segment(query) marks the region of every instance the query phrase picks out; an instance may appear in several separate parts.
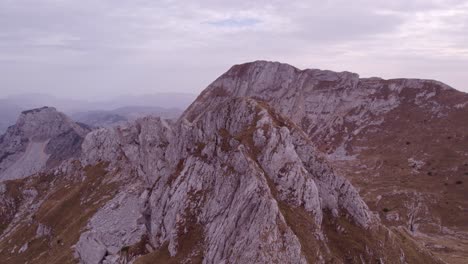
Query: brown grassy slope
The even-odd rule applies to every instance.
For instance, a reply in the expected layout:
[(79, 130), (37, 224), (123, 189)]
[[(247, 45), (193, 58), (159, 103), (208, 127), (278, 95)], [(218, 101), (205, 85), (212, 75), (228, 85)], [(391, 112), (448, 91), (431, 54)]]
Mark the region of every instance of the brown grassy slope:
[[(371, 208), (379, 213), (385, 224), (392, 226), (404, 226), (417, 232), (413, 234), (425, 246), (450, 263), (464, 263), (468, 257), (468, 107), (455, 109), (454, 105), (468, 101), (468, 95), (454, 91), (444, 91), (437, 94), (428, 106), (421, 107), (416, 105), (414, 98), (414, 90), (404, 88), (402, 92), (405, 98), (399, 107), (385, 115), (383, 123), (366, 129), (353, 139), (347, 150), (359, 154), (356, 160), (333, 163), (338, 169), (352, 181), (354, 185), (360, 188), (360, 193)], [(439, 117), (437, 111), (433, 111), (435, 103), (449, 107)], [(413, 164), (408, 159), (413, 159), (425, 162), (420, 167)], [(428, 237), (441, 236), (437, 241), (427, 241)], [(419, 236), (418, 231), (426, 235)], [(452, 231), (447, 232), (446, 227)], [(453, 243), (454, 239), (459, 242)]]
[[(86, 178), (83, 182), (73, 182), (63, 179), (57, 179), (53, 187), (48, 193), (47, 197), (33, 217), (33, 221), (22, 221), (14, 233), (0, 242), (0, 246), (3, 250), (0, 254), (3, 263), (33, 263), (43, 264), (61, 263), (77, 263), (73, 256), (72, 246), (78, 241), (80, 234), (87, 222), (92, 216), (104, 203), (110, 199), (117, 189), (115, 184), (106, 184), (104, 181), (109, 174), (105, 171), (106, 164), (99, 164), (85, 168)], [(52, 228), (52, 235), (48, 237), (36, 238), (36, 231), (39, 223), (48, 226)], [(11, 254), (11, 252), (16, 245), (16, 250), (28, 242), (28, 249), (24, 252)], [(44, 175), (43, 177), (51, 179), (50, 175)]]

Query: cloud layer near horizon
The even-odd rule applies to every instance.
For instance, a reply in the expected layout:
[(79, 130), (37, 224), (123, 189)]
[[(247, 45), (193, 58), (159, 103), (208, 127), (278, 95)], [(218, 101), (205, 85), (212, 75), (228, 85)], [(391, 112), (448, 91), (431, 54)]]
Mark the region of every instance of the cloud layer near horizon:
[(386, 78), (406, 77), (438, 79), (460, 90), (468, 91), (468, 0), (422, 1), (341, 0), (331, 1), (217, 1), (213, 0), (197, 1), (164, 0), (160, 1), (135, 0), (0, 0), (0, 90), (2, 95), (40, 92), (88, 99), (125, 94), (141, 94), (173, 91), (178, 92), (197, 93), (233, 64), (261, 59), (285, 62), (301, 68), (319, 68), (340, 71), (346, 70), (356, 72), (363, 76), (380, 76)]

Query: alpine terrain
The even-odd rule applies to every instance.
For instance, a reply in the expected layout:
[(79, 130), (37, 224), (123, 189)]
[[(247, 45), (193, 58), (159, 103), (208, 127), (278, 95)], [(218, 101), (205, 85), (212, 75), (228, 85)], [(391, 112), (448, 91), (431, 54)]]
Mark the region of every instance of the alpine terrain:
[(258, 61), (234, 66), (205, 89), (179, 118), (171, 120), (149, 116), (122, 125), (92, 130), (50, 107), (25, 111), (0, 139), (0, 263), (83, 263), (90, 264), (131, 263), (295, 263), (468, 263), (468, 95), (432, 80), (363, 78), (354, 73), (317, 70), (300, 70), (290, 65), (273, 62)]

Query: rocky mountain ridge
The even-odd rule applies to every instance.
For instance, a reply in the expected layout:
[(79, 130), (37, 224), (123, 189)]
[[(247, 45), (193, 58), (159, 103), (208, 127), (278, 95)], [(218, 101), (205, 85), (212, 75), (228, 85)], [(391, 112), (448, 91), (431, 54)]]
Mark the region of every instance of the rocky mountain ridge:
[(82, 100), (74, 98), (72, 99), (60, 98), (45, 94), (38, 93), (34, 94), (25, 93), (27, 94), (10, 95), (0, 99), (0, 134), (5, 133), (8, 127), (14, 125), (21, 112), (26, 110), (39, 108), (46, 105), (53, 106), (69, 116), (74, 120), (95, 127), (100, 126), (113, 125), (121, 121), (132, 121), (137, 118), (149, 115), (155, 115), (167, 118), (173, 118), (178, 117), (187, 106), (196, 98), (196, 94), (172, 93), (160, 93), (141, 95), (124, 95), (115, 97), (105, 98), (105, 100), (95, 101)]
[[(289, 65), (260, 61), (235, 66), (208, 87), (175, 123), (150, 116), (123, 126), (96, 130), (88, 134), (81, 145), (81, 155), (67, 160), (53, 170), (20, 180), (0, 182), (0, 201), (7, 205), (0, 215), (18, 215), (2, 225), (0, 240), (0, 257), (7, 263), (76, 263), (220, 263), (444, 263), (459, 263), (456, 258), (438, 259), (446, 256), (428, 246), (416, 233), (420, 210), (412, 214), (412, 224), (387, 222), (388, 212), (379, 211), (374, 201), (385, 203), (393, 201), (387, 197), (398, 184), (381, 185), (378, 199), (372, 195), (375, 191), (362, 182), (358, 176), (373, 180), (388, 180), (383, 171), (373, 168), (371, 173), (384, 175), (380, 178), (361, 171), (369, 158), (365, 155), (374, 145), (363, 146), (356, 143), (364, 136), (372, 143), (372, 132), (388, 122), (385, 117), (406, 104), (409, 97), (413, 97), (411, 103), (436, 119), (451, 117), (451, 111), (465, 111), (463, 103), (467, 96), (444, 95), (452, 89), (435, 81), (360, 79), (356, 74), (314, 70), (299, 70)], [(463, 257), (463, 245), (455, 256)], [(452, 100), (449, 106), (440, 97)], [(424, 189), (416, 189), (421, 193), (432, 194)], [(400, 201), (415, 201), (408, 197)]]
[(466, 186), (468, 146), (468, 124), (466, 120), (468, 113), (468, 95), (439, 82), (431, 80), (405, 79), (386, 80), (378, 78), (360, 78), (357, 74), (346, 72), (339, 73), (319, 70), (301, 70), (286, 64), (259, 61), (235, 66), (208, 87), (189, 108), (184, 117), (193, 120), (201, 113), (211, 111), (211, 107), (233, 97), (251, 97), (268, 104), (302, 128), (322, 153), (326, 154), (332, 166), (359, 188), (360, 193), (373, 210), (377, 211), (387, 224), (394, 226), (405, 226), (421, 239), (424, 245), (456, 263), (463, 263), (468, 257), (468, 226), (464, 223), (468, 216), (468, 199)]
[[(96, 164), (99, 160), (112, 161), (119, 160), (120, 155), (125, 156), (125, 164), (134, 164), (137, 177), (146, 181), (150, 189), (141, 195), (147, 199), (143, 214), (147, 216), (146, 231), (152, 246), (159, 249), (166, 244), (171, 257), (180, 254), (180, 243), (186, 242), (180, 237), (193, 236), (199, 244), (205, 241), (193, 254), (202, 254), (205, 263), (234, 262), (247, 262), (253, 258), (260, 263), (269, 263), (275, 260), (301, 264), (306, 261), (297, 237), (289, 230), (272, 192), (281, 200), (304, 210), (310, 215), (310, 225), (317, 227), (311, 233), (311, 240), (320, 240), (324, 209), (339, 215), (349, 215), (358, 226), (367, 227), (372, 223), (372, 215), (351, 185), (344, 178), (336, 177), (324, 161), (309, 156), (312, 150), (299, 130), (293, 136), (286, 126), (276, 128), (268, 111), (253, 100), (235, 99), (195, 123), (180, 122), (173, 127), (161, 120), (144, 120), (121, 134), (122, 138), (107, 130), (90, 134), (82, 146), (88, 155), (88, 164)], [(78, 255), (87, 257), (90, 253), (89, 241), (101, 241), (106, 249), (110, 246), (100, 239), (109, 231), (97, 227), (80, 239), (77, 248)], [(302, 145), (302, 160), (294, 149), (295, 144)], [(313, 179), (309, 173), (318, 171), (324, 174)], [(285, 252), (278, 251), (286, 243), (290, 249)], [(190, 234), (191, 228), (198, 229), (199, 234)], [(278, 225), (284, 225), (286, 230), (278, 231)], [(156, 132), (156, 138), (150, 138), (149, 133)], [(121, 140), (109, 143), (109, 138)], [(324, 258), (320, 253), (314, 259)], [(262, 232), (266, 238), (258, 237)], [(265, 249), (259, 252), (257, 246)], [(309, 168), (303, 167), (306, 161)], [(276, 164), (272, 166), (272, 158)], [(103, 214), (102, 219), (109, 215)], [(340, 186), (343, 190), (337, 191)]]

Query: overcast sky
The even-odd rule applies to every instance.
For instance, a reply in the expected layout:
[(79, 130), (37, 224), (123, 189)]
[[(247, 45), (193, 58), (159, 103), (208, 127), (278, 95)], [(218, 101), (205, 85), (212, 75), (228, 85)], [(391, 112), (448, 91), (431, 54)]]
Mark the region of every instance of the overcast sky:
[(198, 93), (233, 64), (261, 59), (285, 62), (301, 68), (314, 68), (358, 72), (362, 77), (379, 76), (386, 78), (407, 77), (438, 79), (460, 90), (468, 91), (468, 0), (447, 0), (443, 1), (425, 0), (396, 0), (286, 1), (239, 0), (235, 1), (121, 0), (0, 0), (0, 97), (20, 93), (47, 93), (62, 97), (74, 97), (82, 99), (93, 99), (128, 94), (142, 94), (164, 92), (177, 92)]

